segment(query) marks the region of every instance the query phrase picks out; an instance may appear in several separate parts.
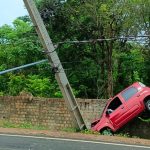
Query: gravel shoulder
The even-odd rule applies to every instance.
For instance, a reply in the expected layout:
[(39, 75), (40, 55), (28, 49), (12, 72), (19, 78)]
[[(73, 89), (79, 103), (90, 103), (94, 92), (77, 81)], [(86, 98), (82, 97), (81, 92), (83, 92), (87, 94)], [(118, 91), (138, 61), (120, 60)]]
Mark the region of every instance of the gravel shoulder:
[(99, 141), (110, 142), (121, 143), (128, 144), (143, 145), (150, 146), (150, 140), (147, 139), (131, 138), (124, 137), (114, 136), (96, 135), (92, 134), (74, 133), (70, 132), (57, 131), (43, 130), (34, 130), (30, 129), (6, 128), (0, 128), (0, 134), (14, 134), (36, 136), (45, 136), (59, 138), (77, 139), (86, 140)]

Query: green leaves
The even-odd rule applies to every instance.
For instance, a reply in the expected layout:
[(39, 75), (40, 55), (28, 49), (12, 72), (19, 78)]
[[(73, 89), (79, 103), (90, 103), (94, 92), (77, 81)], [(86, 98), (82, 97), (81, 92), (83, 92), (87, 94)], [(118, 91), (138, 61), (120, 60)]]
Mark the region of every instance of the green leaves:
[(10, 81), (8, 83), (8, 90), (10, 95), (18, 95), (19, 93), (20, 92), (24, 90), (25, 88), (25, 84), (26, 82), (25, 81), (26, 79), (24, 75), (14, 76), (16, 75), (11, 75), (9, 78)]
[(50, 82), (48, 78), (41, 78), (40, 76), (36, 75), (30, 75), (29, 77), (28, 75), (27, 81), (27, 85), (26, 83), (27, 89), (28, 91), (32, 93), (34, 94), (32, 95), (39, 96), (44, 97), (44, 96), (48, 97), (49, 96), (51, 97), (53, 95), (52, 90), (53, 90), (53, 86)]
[[(149, 69), (150, 63), (150, 59), (149, 46), (150, 42), (149, 37), (137, 40), (138, 42), (128, 39), (117, 39), (125, 36), (150, 35), (149, 28), (150, 1), (140, 0), (130, 0), (126, 1), (112, 0), (105, 1), (99, 0), (88, 0), (84, 1), (76, 0), (68, 0), (62, 3), (54, 0), (35, 0), (40, 11), (42, 17), (53, 41), (55, 43), (62, 41), (70, 41), (74, 40), (79, 41), (91, 39), (92, 43), (77, 43), (73, 44), (67, 43), (58, 45), (57, 51), (62, 62), (70, 82), (77, 97), (94, 98), (107, 98), (114, 92), (115, 94), (131, 83), (138, 80), (142, 81), (150, 85)], [(4, 70), (40, 60), (45, 58), (41, 50), (43, 50), (35, 30), (32, 26), (29, 17), (26, 16), (20, 17), (14, 21), (13, 26), (3, 25), (5, 26), (0, 27), (0, 70)], [(42, 64), (40, 65), (20, 70), (11, 74), (0, 76), (0, 90), (2, 94), (16, 95), (23, 90), (27, 90), (36, 96), (53, 97), (62, 97), (61, 93), (48, 64)], [(118, 40), (104, 40), (111, 38), (115, 38)], [(98, 41), (94, 40), (93, 39), (102, 39)]]
[(16, 33), (18, 36), (31, 31), (32, 30), (32, 26), (28, 23), (23, 21), (23, 20), (16, 19), (13, 23)]
[(8, 90), (10, 95), (18, 95), (20, 92), (25, 91), (32, 93), (34, 96), (45, 97), (62, 97), (62, 95), (59, 89), (57, 84), (48, 78), (44, 78), (39, 76), (40, 75), (29, 75), (27, 76), (23, 75), (19, 74), (21, 75), (10, 75), (8, 85)]

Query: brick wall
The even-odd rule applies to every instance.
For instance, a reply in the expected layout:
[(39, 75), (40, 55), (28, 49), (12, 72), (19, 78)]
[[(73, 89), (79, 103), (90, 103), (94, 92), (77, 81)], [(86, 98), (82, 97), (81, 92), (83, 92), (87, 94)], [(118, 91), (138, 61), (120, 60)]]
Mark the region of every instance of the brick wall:
[[(7, 120), (17, 124), (26, 123), (28, 122), (34, 125), (38, 125), (47, 127), (50, 129), (56, 129), (56, 130), (64, 128), (68, 128), (74, 127), (73, 121), (69, 113), (66, 105), (64, 99), (60, 99), (38, 98), (30, 96), (15, 96), (17, 97), (9, 96), (10, 97), (4, 96), (5, 97), (0, 97), (0, 119)], [(86, 121), (87, 125), (90, 125), (91, 120), (92, 120), (98, 117), (101, 113), (102, 109), (101, 105), (105, 104), (104, 100), (91, 100), (77, 99), (81, 112)]]
[[(11, 122), (19, 124), (24, 123), (30, 123), (34, 125), (38, 125), (47, 127), (48, 128), (53, 130), (57, 130), (65, 128), (70, 128), (74, 127), (73, 121), (69, 113), (66, 105), (63, 99), (59, 99), (39, 98), (33, 97), (30, 95), (21, 95), (16, 97), (8, 96), (0, 97), (0, 120), (7, 120)], [(106, 100), (86, 99), (77, 99), (78, 104), (84, 119), (88, 127), (89, 126), (90, 126), (91, 121), (99, 117), (106, 103)], [(146, 138), (150, 138), (150, 123), (144, 123), (139, 120), (140, 119), (135, 119), (124, 128), (124, 132), (126, 132), (130, 133), (135, 136), (145, 137)]]

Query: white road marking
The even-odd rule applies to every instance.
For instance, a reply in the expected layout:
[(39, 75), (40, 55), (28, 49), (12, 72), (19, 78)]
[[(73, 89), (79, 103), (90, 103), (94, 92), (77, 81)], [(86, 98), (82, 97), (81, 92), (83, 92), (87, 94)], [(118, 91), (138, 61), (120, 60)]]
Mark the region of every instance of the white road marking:
[(112, 143), (102, 142), (96, 141), (92, 141), (82, 140), (72, 139), (58, 138), (45, 137), (35, 136), (21, 135), (4, 134), (0, 134), (0, 136), (15, 137), (29, 138), (38, 139), (54, 140), (62, 141), (75, 142), (87, 143), (98, 144), (108, 145), (119, 146), (129, 147), (136, 148), (141, 148), (150, 149), (150, 147), (148, 146), (134, 145), (126, 144)]

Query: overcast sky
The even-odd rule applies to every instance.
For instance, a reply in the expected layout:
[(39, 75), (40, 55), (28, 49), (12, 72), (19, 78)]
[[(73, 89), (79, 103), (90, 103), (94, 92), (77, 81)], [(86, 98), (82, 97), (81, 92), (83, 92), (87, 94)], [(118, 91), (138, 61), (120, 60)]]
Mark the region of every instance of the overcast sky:
[(23, 1), (24, 0), (0, 0), (0, 26), (1, 26), (5, 24), (13, 25), (12, 24), (12, 23), (17, 17), (26, 15), (28, 14), (26, 9), (25, 8)]

